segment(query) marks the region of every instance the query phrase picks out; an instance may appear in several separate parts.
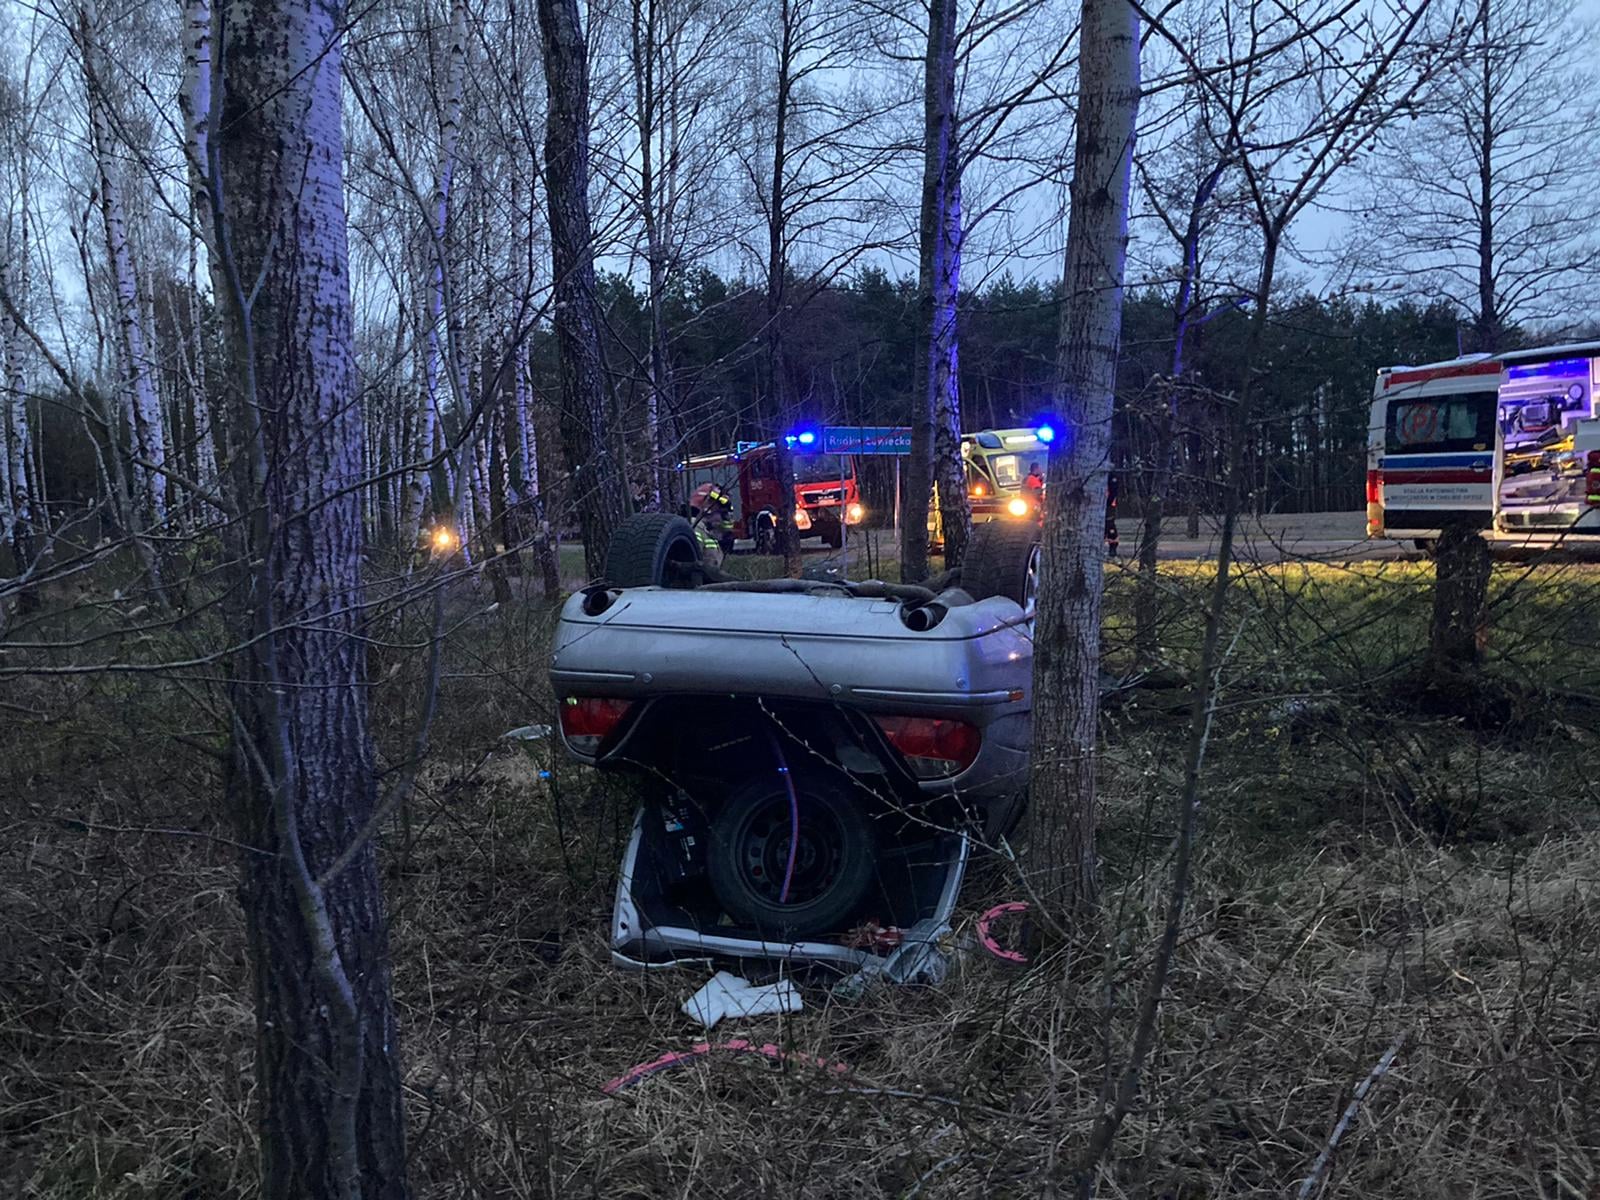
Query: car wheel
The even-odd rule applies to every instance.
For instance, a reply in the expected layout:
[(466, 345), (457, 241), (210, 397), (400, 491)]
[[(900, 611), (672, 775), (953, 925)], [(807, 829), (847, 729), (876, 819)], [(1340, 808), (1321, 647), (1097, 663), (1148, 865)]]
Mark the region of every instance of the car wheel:
[[(711, 888), (729, 915), (737, 922), (760, 930), (764, 936), (803, 937), (841, 929), (866, 898), (875, 870), (875, 835), (870, 822), (849, 796), (826, 781), (774, 771), (738, 787), (711, 822), (708, 873)], [(790, 835), (798, 814), (799, 839)]]
[(605, 580), (610, 586), (622, 588), (655, 586), (672, 587), (693, 586), (700, 581), (702, 566), (701, 555), (690, 523), (679, 515), (648, 512), (630, 517), (613, 534), (607, 550)]
[(754, 536), (754, 552), (759, 555), (772, 555), (775, 551), (775, 528), (769, 521), (763, 520), (758, 523)]
[(1036, 602), (1039, 578), (1040, 549), (1038, 528), (1030, 522), (991, 521), (974, 527), (961, 566), (961, 587), (976, 600), (999, 596), (1008, 598), (1030, 611)]
[(829, 527), (822, 532), (823, 541), (829, 548), (838, 549), (843, 546), (843, 528), (839, 524)]

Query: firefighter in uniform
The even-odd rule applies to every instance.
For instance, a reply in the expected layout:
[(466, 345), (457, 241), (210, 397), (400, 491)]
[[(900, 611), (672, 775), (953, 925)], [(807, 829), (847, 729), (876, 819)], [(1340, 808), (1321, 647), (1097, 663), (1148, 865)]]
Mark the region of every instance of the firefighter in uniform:
[(715, 550), (717, 559), (733, 553), (736, 533), (732, 512), (732, 499), (719, 485), (709, 484), (697, 493), (698, 514), (695, 523), (696, 536), (703, 550)]

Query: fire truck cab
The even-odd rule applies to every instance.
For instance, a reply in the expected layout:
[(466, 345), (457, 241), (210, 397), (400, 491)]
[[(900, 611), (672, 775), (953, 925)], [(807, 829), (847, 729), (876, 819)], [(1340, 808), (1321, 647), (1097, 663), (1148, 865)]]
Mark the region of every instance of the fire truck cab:
[[(784, 508), (778, 481), (775, 443), (740, 443), (732, 450), (693, 457), (678, 466), (690, 476), (689, 492), (714, 481), (736, 499), (734, 519), (743, 536), (753, 541), (756, 553), (773, 553), (778, 515)], [(859, 494), (853, 457), (818, 453), (796, 446), (792, 453), (795, 484), (788, 508), (800, 537), (819, 536), (830, 548), (842, 546), (845, 526), (859, 525), (866, 515)]]

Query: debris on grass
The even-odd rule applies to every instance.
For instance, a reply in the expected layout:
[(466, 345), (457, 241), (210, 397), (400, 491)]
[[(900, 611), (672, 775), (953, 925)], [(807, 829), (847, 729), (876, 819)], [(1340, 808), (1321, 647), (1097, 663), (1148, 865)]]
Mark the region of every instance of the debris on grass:
[(682, 1006), (684, 1014), (710, 1029), (727, 1017), (752, 1017), (799, 1012), (803, 1006), (800, 993), (791, 980), (781, 979), (771, 984), (759, 986), (727, 971), (718, 971), (711, 979), (686, 1000)]

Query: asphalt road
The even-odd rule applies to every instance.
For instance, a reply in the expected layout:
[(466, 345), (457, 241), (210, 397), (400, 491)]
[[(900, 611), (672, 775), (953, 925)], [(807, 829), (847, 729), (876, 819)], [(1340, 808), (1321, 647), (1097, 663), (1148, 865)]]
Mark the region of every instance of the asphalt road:
[[(1365, 511), (1342, 512), (1242, 518), (1235, 529), (1235, 556), (1242, 561), (1267, 563), (1296, 560), (1339, 561), (1421, 558), (1413, 543), (1365, 538)], [(1165, 561), (1212, 559), (1216, 555), (1219, 523), (1213, 518), (1202, 519), (1199, 538), (1187, 538), (1184, 518), (1165, 520), (1158, 558)], [(1121, 556), (1130, 558), (1136, 551), (1140, 525), (1136, 518), (1118, 521)], [(893, 536), (889, 530), (876, 531), (879, 547), (892, 553)], [(826, 548), (814, 540), (802, 544), (807, 554), (826, 552)], [(749, 542), (740, 542), (739, 549), (749, 549)]]
[[(1418, 561), (1424, 557), (1413, 543), (1365, 537), (1365, 511), (1241, 517), (1234, 536), (1236, 561), (1266, 564), (1293, 561), (1341, 563), (1359, 561)], [(1188, 538), (1183, 517), (1166, 520), (1158, 557), (1164, 561), (1213, 561), (1217, 548), (1217, 520), (1203, 517), (1198, 538)], [(847, 548), (852, 565), (861, 561), (863, 539), (873, 539), (880, 573), (898, 563), (898, 538), (892, 530), (851, 530)], [(1130, 563), (1136, 553), (1139, 525), (1137, 518), (1118, 521), (1121, 560)], [(802, 551), (808, 559), (821, 559), (838, 554), (813, 537), (802, 542)], [(1576, 557), (1591, 569), (1600, 565), (1600, 547)], [(574, 542), (563, 545), (565, 555), (582, 554)], [(751, 551), (754, 543), (744, 539), (736, 544), (738, 551)], [(1514, 558), (1515, 550), (1505, 546), (1497, 553)]]
[[(1266, 563), (1296, 560), (1343, 561), (1420, 558), (1420, 553), (1412, 543), (1383, 539), (1368, 539), (1365, 535), (1365, 512), (1348, 512), (1243, 517), (1236, 526), (1234, 552), (1238, 560)], [(1165, 520), (1159, 554), (1162, 560), (1214, 559), (1217, 549), (1218, 521), (1202, 518), (1199, 538), (1187, 538), (1184, 519)], [(1118, 521), (1122, 553), (1129, 556), (1136, 551), (1139, 523), (1135, 520)]]

